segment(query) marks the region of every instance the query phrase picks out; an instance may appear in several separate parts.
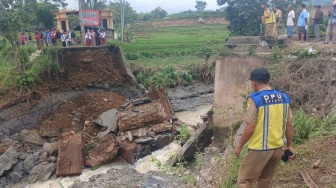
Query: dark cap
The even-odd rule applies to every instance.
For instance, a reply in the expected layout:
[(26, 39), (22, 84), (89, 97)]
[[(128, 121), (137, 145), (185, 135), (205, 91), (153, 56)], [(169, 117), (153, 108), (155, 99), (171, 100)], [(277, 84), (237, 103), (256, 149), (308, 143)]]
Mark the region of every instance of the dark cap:
[(265, 68), (261, 68), (263, 67), (255, 69), (251, 72), (251, 75), (250, 80), (253, 81), (263, 81), (268, 80), (270, 79), (270, 75), (269, 71)]
[(315, 7), (320, 8), (321, 8), (321, 5), (318, 5)]

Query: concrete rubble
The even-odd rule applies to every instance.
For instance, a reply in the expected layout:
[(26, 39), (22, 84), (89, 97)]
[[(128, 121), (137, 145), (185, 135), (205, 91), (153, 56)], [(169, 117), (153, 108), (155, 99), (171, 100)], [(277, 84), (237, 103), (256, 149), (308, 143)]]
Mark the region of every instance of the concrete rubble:
[(23, 143), (27, 143), (35, 145), (42, 145), (48, 141), (46, 140), (40, 136), (37, 130), (33, 130), (23, 129), (18, 135), (17, 133), (16, 139)]
[(8, 138), (6, 139), (0, 143), (0, 155), (1, 155), (6, 152), (7, 149), (19, 143), (17, 140), (13, 140), (13, 139)]
[(109, 134), (99, 139), (97, 143), (92, 143), (95, 148), (89, 151), (85, 159), (85, 164), (86, 166), (95, 167), (106, 163), (110, 161), (117, 156), (118, 152), (118, 149), (116, 141), (115, 136), (111, 134)]
[[(6, 139), (0, 145), (0, 186), (6, 185), (19, 182), (23, 179), (28, 182), (45, 181), (55, 174), (58, 177), (81, 175), (84, 166), (95, 167), (105, 164), (116, 158), (121, 159), (129, 163), (134, 163), (139, 159), (148, 155), (166, 146), (172, 142), (178, 133), (179, 127), (183, 124), (174, 115), (173, 109), (165, 91), (161, 89), (158, 89), (145, 95), (138, 99), (127, 101), (118, 107), (112, 107), (108, 110), (104, 110), (102, 114), (98, 115), (96, 119), (88, 119), (81, 109), (87, 107), (74, 108), (70, 111), (67, 111), (68, 115), (63, 117), (71, 123), (70, 125), (64, 124), (62, 128), (55, 126), (56, 124), (52, 118), (61, 119), (61, 116), (53, 117), (46, 119), (35, 129), (25, 129), (13, 136), (12, 139)], [(202, 135), (210, 136), (203, 129), (197, 131), (197, 136), (194, 140), (199, 139), (207, 144)], [(195, 151), (192, 149), (185, 149), (190, 152), (186, 158), (192, 157)], [(197, 144), (188, 145), (187, 148), (204, 147)], [(103, 98), (105, 105), (112, 100)], [(20, 153), (12, 146), (20, 146)], [(68, 106), (75, 105), (70, 100)]]
[(62, 141), (59, 145), (58, 157), (57, 166), (56, 176), (58, 177), (63, 176), (78, 175), (82, 173), (83, 167), (83, 156), (82, 147), (83, 143), (82, 136), (79, 134), (73, 134), (75, 135), (70, 135), (66, 140)]
[(13, 165), (15, 165), (18, 161), (18, 159), (17, 159), (19, 156), (20, 155), (14, 147), (11, 147), (7, 149), (7, 150), (4, 154), (0, 156), (0, 176), (1, 176), (7, 171), (11, 169)]

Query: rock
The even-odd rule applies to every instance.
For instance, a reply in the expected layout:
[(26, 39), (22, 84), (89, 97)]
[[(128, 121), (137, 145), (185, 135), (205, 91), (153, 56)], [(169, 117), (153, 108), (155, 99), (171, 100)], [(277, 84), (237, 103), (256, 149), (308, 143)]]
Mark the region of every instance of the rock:
[(168, 133), (166, 134), (162, 134), (156, 135), (155, 134), (154, 139), (151, 143), (152, 147), (152, 151), (160, 149), (166, 146), (171, 143), (174, 140), (174, 136), (172, 134)]
[(7, 171), (11, 169), (13, 165), (14, 165), (18, 162), (18, 158), (20, 154), (16, 150), (14, 147), (9, 147), (4, 154), (0, 156), (0, 176), (1, 176)]
[(9, 148), (19, 143), (18, 141), (12, 139), (6, 138), (5, 140), (0, 143), (0, 155), (1, 155)]
[[(169, 115), (167, 116), (173, 116), (174, 114), (174, 112), (168, 97), (165, 90), (163, 89), (156, 89), (145, 95), (145, 97), (148, 97), (153, 100), (157, 100), (160, 101), (164, 108), (166, 113)], [(176, 116), (175, 119), (176, 121)]]
[(51, 175), (53, 175), (55, 172), (56, 168), (56, 164), (52, 163), (41, 163), (39, 164), (33, 168), (28, 177), (28, 181), (32, 183), (32, 182), (41, 181), (45, 181), (49, 179)]
[(70, 137), (63, 141), (59, 143), (58, 158), (56, 176), (58, 177), (63, 176), (67, 176), (78, 175), (82, 173), (83, 167), (83, 154), (82, 150), (83, 140), (81, 135), (79, 134), (74, 134), (76, 135), (71, 135)]
[(158, 188), (165, 187), (164, 180), (162, 177), (156, 176), (153, 176), (149, 177), (149, 178), (145, 186), (145, 188)]
[(133, 141), (125, 140), (123, 141), (119, 136), (117, 139), (117, 142), (119, 146), (119, 154), (129, 163), (133, 163), (137, 161), (139, 159), (150, 154), (151, 152), (151, 144), (138, 144)]
[(199, 128), (183, 146), (180, 151), (180, 152), (171, 159), (170, 159), (169, 163), (170, 165), (174, 165), (179, 161), (189, 160), (193, 158), (195, 153), (197, 152), (201, 152), (205, 149), (204, 148), (210, 145), (212, 141), (211, 139), (213, 135), (213, 129), (207, 127), (207, 124), (200, 124)]
[(132, 101), (131, 102), (132, 105), (135, 106), (146, 104), (150, 103), (153, 101), (148, 97), (144, 98), (142, 98), (136, 99)]
[(18, 171), (14, 171), (10, 173), (9, 176), (12, 183), (17, 183), (22, 179), (23, 175), (23, 173)]
[(128, 130), (127, 135), (127, 137), (129, 141), (133, 141), (133, 135), (130, 130), (129, 132)]
[(117, 120), (117, 109), (113, 109), (107, 111), (100, 115), (95, 121), (95, 123), (101, 126), (106, 127), (107, 127), (107, 130), (103, 132), (98, 133), (98, 137), (101, 138), (103, 137), (111, 131), (116, 132), (118, 127)]
[(120, 155), (127, 161), (125, 162), (131, 163), (135, 162), (134, 156), (133, 155), (136, 151), (138, 147), (138, 144), (134, 143), (136, 142), (131, 142), (127, 140), (122, 141), (122, 139), (121, 138), (117, 138), (117, 141), (120, 149)]
[(217, 166), (219, 163), (216, 157), (211, 157), (210, 162), (211, 166)]
[(90, 152), (89, 150), (88, 154), (85, 159), (85, 165), (88, 166), (94, 167), (95, 166), (99, 166), (106, 163), (110, 161), (115, 157), (117, 156), (118, 152), (118, 148), (116, 142), (115, 136), (110, 134), (109, 134), (100, 139), (98, 143), (94, 143), (96, 144), (96, 148), (93, 148)]
[(41, 126), (39, 129), (39, 134), (43, 137), (57, 137), (60, 133), (60, 129), (56, 128), (58, 127)]
[(135, 143), (140, 144), (144, 144), (149, 142), (155, 139), (151, 137), (145, 137), (147, 138), (143, 138), (137, 139), (136, 138)]
[(210, 150), (212, 154), (216, 154), (216, 153), (220, 152), (220, 149), (216, 147), (212, 147), (214, 146), (210, 147)]
[(18, 140), (24, 143), (28, 143), (36, 145), (42, 145), (48, 141), (46, 140), (40, 136), (37, 130), (33, 130), (23, 129), (17, 136), (17, 140)]
[(156, 133), (160, 133), (168, 131), (173, 129), (173, 125), (170, 123), (158, 123), (160, 124), (153, 125), (151, 128), (152, 131)]
[(58, 148), (59, 146), (58, 142), (53, 142), (55, 143), (44, 143), (43, 146), (43, 150), (47, 152), (49, 156), (52, 155), (56, 155), (58, 152)]
[(27, 157), (29, 155), (26, 153), (24, 153), (20, 155), (19, 158), (19, 159), (24, 161)]
[(5, 187), (6, 184), (7, 186), (7, 181), (5, 176), (1, 177), (0, 178), (0, 187)]
[(28, 155), (24, 161), (23, 163), (25, 171), (28, 173), (32, 170), (34, 166), (38, 163), (40, 159), (41, 153), (42, 152), (38, 151), (33, 154)]
[[(117, 116), (119, 127), (119, 131), (123, 132), (144, 127), (153, 124), (161, 123), (169, 120), (167, 113), (165, 113), (164, 109), (160, 102), (156, 101), (154, 101), (151, 103), (142, 105), (134, 107), (133, 106), (129, 106), (126, 108), (124, 112), (119, 112), (118, 111)], [(126, 113), (126, 115), (123, 114)]]
[(312, 168), (317, 169), (315, 168), (319, 168), (319, 164), (321, 161), (321, 159), (320, 159), (316, 161), (315, 161), (312, 166)]

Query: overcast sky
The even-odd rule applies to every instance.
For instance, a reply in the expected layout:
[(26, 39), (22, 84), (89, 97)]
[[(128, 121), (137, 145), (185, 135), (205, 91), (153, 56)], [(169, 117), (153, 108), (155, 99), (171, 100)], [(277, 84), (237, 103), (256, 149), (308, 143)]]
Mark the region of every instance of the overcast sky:
[[(189, 10), (195, 10), (196, 0), (127, 0), (131, 5), (138, 13), (143, 12), (148, 12), (154, 9), (158, 6), (159, 6), (164, 9), (170, 14)], [(216, 0), (203, 0), (207, 2), (207, 5), (206, 10), (215, 10), (219, 8)], [(76, 0), (67, 0), (66, 2), (69, 4), (68, 9), (78, 9), (78, 1)]]

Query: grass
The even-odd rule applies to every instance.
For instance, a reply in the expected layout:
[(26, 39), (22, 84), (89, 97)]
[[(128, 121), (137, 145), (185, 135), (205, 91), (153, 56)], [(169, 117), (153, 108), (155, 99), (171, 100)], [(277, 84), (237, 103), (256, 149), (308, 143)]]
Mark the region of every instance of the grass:
[[(137, 80), (148, 89), (174, 87), (178, 85), (187, 85), (197, 81), (201, 81), (212, 82), (214, 75), (214, 60), (222, 49), (224, 41), (230, 35), (225, 25), (212, 25), (208, 26), (202, 25), (198, 25), (179, 27), (171, 26), (159, 27), (137, 24), (132, 26), (132, 32), (135, 33), (133, 42), (122, 45), (123, 50)], [(206, 57), (199, 57), (197, 52), (205, 48), (209, 49), (211, 52), (208, 64), (205, 65)]]
[(9, 49), (7, 53), (7, 49), (3, 50), (0, 52), (3, 58), (0, 61), (0, 81), (1, 79), (0, 87), (0, 91), (4, 91), (10, 88), (17, 87), (26, 87), (36, 83), (40, 78), (44, 74), (49, 73), (49, 77), (52, 72), (56, 71), (57, 72), (59, 68), (58, 65), (53, 62), (53, 55), (58, 51), (58, 47), (53, 47), (43, 48), (42, 52), (39, 57), (36, 58), (33, 62), (29, 62), (29, 57), (35, 50), (34, 44), (28, 44), (30, 45), (23, 46), (20, 51), (19, 57), (23, 63), (24, 61), (25, 69), (20, 75), (16, 66), (13, 61), (13, 55), (9, 46)]
[(223, 46), (224, 40), (228, 37), (229, 33), (225, 25), (218, 25), (206, 26), (202, 25), (179, 27), (170, 26), (164, 27), (146, 27), (138, 25), (132, 26), (132, 31), (135, 33), (133, 42), (124, 46), (125, 53), (137, 53), (148, 52), (157, 55), (164, 54), (164, 52), (169, 52), (194, 51), (201, 47), (206, 46), (210, 46), (213, 48), (219, 48)]

